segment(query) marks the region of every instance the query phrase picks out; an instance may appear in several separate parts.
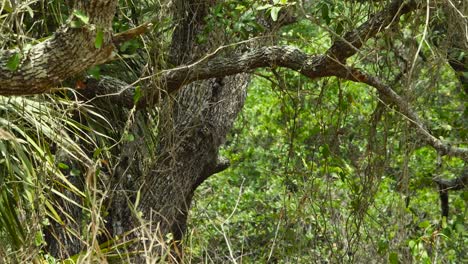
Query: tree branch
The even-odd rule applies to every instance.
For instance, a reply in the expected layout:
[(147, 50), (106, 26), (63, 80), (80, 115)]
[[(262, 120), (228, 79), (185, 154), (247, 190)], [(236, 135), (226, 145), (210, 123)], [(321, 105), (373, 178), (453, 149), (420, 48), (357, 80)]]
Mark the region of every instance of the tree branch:
[(380, 12), (376, 13), (368, 20), (356, 29), (346, 33), (342, 39), (335, 41), (326, 54), (340, 62), (344, 63), (346, 59), (356, 54), (368, 39), (372, 38), (383, 29), (384, 29), (393, 23), (397, 23), (399, 21), (399, 17), (412, 11), (418, 8), (418, 4), (413, 0), (408, 1), (406, 0), (394, 0)]
[(468, 185), (468, 169), (465, 169), (462, 175), (461, 176), (454, 179), (449, 180), (438, 178), (434, 179), (434, 181), (438, 184), (439, 194), (441, 205), (441, 213), (442, 217), (444, 217), (448, 218), (449, 212), (449, 191), (456, 190), (461, 190), (467, 187)]
[(113, 42), (115, 46), (117, 46), (124, 42), (125, 42), (145, 33), (150, 30), (150, 28), (154, 25), (150, 22), (146, 22), (146, 23), (136, 27), (120, 33), (115, 34), (113, 37)]
[(461, 190), (467, 187), (468, 185), (468, 169), (465, 169), (462, 175), (456, 178), (449, 180), (438, 178), (434, 179), (434, 180), (439, 186), (441, 190), (442, 191)]
[(400, 112), (410, 120), (418, 133), (427, 144), (435, 148), (441, 155), (445, 155), (459, 157), (466, 161), (468, 158), (468, 149), (456, 147), (442, 141), (433, 136), (427, 129), (424, 124), (420, 119), (418, 115), (411, 107), (406, 100), (405, 100), (400, 96), (389, 86), (385, 84), (377, 78), (357, 69), (349, 68), (346, 70), (337, 72), (337, 76), (351, 81), (365, 83), (375, 88), (383, 95), (382, 99), (388, 104), (396, 105)]
[[(382, 95), (387, 104), (392, 104), (397, 106), (399, 111), (407, 117), (412, 123), (425, 142), (433, 147), (443, 155), (456, 156), (468, 161), (468, 149), (456, 147), (442, 141), (431, 135), (417, 114), (405, 100), (401, 97), (392, 89), (377, 78), (372, 76), (357, 69), (349, 68), (341, 65), (323, 55), (308, 55), (297, 48), (286, 46), (273, 46), (271, 47), (262, 47), (243, 54), (235, 54), (228, 57), (215, 57), (211, 59), (203, 59), (192, 64), (165, 71), (161, 73), (161, 77), (162, 83), (166, 84), (166, 91), (169, 93), (174, 93), (183, 86), (198, 80), (223, 77), (249, 71), (257, 68), (266, 67), (285, 67), (296, 71), (311, 79), (320, 77), (333, 76), (339, 77), (351, 81), (364, 83), (376, 88)], [(146, 98), (141, 102), (147, 102)]]
[[(285, 67), (296, 71), (312, 79), (320, 77), (335, 76), (357, 82), (362, 82), (374, 87), (388, 99), (388, 103), (395, 104), (404, 115), (408, 117), (426, 142), (444, 155), (457, 156), (467, 160), (468, 153), (466, 149), (451, 146), (432, 136), (427, 130), (417, 115), (405, 101), (389, 87), (376, 78), (358, 70), (345, 67), (335, 59), (343, 60), (356, 53), (366, 40), (378, 33), (381, 28), (387, 26), (400, 16), (413, 10), (418, 6), (414, 1), (407, 2), (396, 0), (357, 29), (346, 34), (344, 40), (336, 41), (325, 55), (309, 55), (294, 47), (284, 46), (261, 47), (242, 54), (235, 54), (227, 57), (217, 56), (207, 56), (194, 63), (161, 72), (160, 75), (161, 83), (165, 84), (167, 93), (173, 93), (177, 91), (183, 86), (198, 80), (223, 77), (240, 73), (263, 67)], [(62, 31), (58, 31), (52, 39), (34, 47), (27, 53), (20, 66), (16, 71), (1, 70), (0, 75), (0, 87), (7, 87), (0, 90), (0, 94), (23, 94), (44, 92), (51, 83), (56, 83), (108, 58), (113, 48), (110, 38), (107, 42), (107, 47), (98, 50), (94, 46), (95, 33), (87, 30), (68, 28)], [(110, 19), (104, 20), (115, 6), (116, 1), (93, 0), (99, 6), (102, 12), (108, 12), (107, 16), (97, 12), (90, 14), (95, 16), (93, 20), (108, 28), (110, 24)], [(132, 36), (143, 33), (147, 24), (127, 34), (118, 35), (114, 41), (124, 40)], [(131, 89), (120, 94), (125, 97), (122, 101), (127, 107), (131, 104), (128, 97), (133, 93)], [(67, 67), (56, 67), (64, 63)], [(77, 5), (85, 9), (87, 5)], [(103, 15), (102, 19), (96, 18)], [(122, 88), (120, 84), (115, 86)]]
[(211, 58), (204, 58), (192, 64), (175, 68), (161, 72), (161, 83), (165, 84), (167, 93), (172, 93), (176, 91), (181, 87), (194, 81), (227, 76), (250, 71), (251, 70), (264, 67), (275, 67), (279, 66), (295, 70), (312, 79), (319, 77), (332, 76), (337, 66), (335, 62), (322, 55), (309, 55), (296, 48), (288, 46), (272, 46), (270, 47), (262, 47), (255, 49), (243, 54), (236, 54), (224, 57), (218, 56)]
[[(117, 0), (92, 0), (90, 1), (77, 1), (74, 8), (84, 13), (89, 19), (89, 24), (79, 28), (65, 27), (60, 29), (49, 39), (27, 50), (8, 50), (0, 53), (0, 95), (26, 95), (46, 92), (51, 88), (64, 80), (85, 70), (94, 65), (103, 63), (109, 58), (114, 47), (111, 34), (113, 18), (117, 4)], [(96, 48), (96, 37), (99, 31), (103, 33), (102, 45)], [(15, 60), (19, 61), (12, 66), (7, 66), (8, 62)]]

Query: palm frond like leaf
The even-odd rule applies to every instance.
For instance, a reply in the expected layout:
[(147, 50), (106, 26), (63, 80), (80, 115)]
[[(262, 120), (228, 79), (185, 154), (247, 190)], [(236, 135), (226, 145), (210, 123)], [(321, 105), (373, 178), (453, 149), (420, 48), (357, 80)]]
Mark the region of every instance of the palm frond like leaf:
[(97, 146), (95, 139), (101, 136), (93, 133), (93, 129), (76, 120), (76, 113), (82, 110), (84, 116), (107, 125), (105, 118), (87, 106), (81, 104), (77, 110), (77, 103), (50, 96), (43, 95), (29, 98), (19, 97), (0, 97), (0, 241), (0, 256), (8, 256), (28, 249), (27, 244), (36, 245), (44, 242), (39, 239), (28, 239), (37, 233), (41, 234), (42, 226), (47, 218), (61, 225), (67, 220), (73, 222), (73, 217), (64, 213), (60, 207), (63, 201), (78, 207), (83, 212), (90, 211), (70, 197), (70, 193), (75, 197), (87, 198), (85, 192), (70, 181), (69, 170), (65, 169), (67, 163), (84, 168), (92, 169), (94, 162), (89, 158), (89, 154), (83, 145), (93, 148)]

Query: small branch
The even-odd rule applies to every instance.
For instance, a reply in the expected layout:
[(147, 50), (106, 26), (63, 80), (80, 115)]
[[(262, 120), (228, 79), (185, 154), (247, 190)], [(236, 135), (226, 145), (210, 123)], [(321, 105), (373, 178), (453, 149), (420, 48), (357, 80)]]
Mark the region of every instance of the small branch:
[(441, 204), (441, 213), (442, 217), (444, 217), (448, 218), (449, 212), (449, 191), (457, 190), (461, 190), (467, 187), (468, 185), (468, 169), (465, 169), (462, 176), (449, 180), (438, 178), (434, 179), (434, 180), (438, 185), (439, 193)]
[(337, 76), (351, 81), (365, 83), (375, 88), (383, 95), (382, 99), (388, 104), (396, 105), (401, 113), (408, 118), (426, 143), (435, 148), (441, 155), (445, 155), (459, 157), (466, 161), (468, 158), (468, 149), (456, 147), (442, 141), (430, 134), (424, 124), (420, 119), (418, 115), (404, 99), (400, 96), (390, 87), (385, 84), (377, 78), (366, 73), (358, 69), (352, 68), (346, 68), (348, 69), (337, 72)]
[(118, 46), (124, 42), (125, 42), (145, 33), (150, 30), (153, 25), (151, 22), (147, 22), (139, 26), (120, 33), (115, 34), (113, 37), (113, 42), (115, 46)]
[(434, 179), (435, 182), (439, 185), (440, 189), (444, 191), (461, 190), (467, 187), (468, 185), (468, 169), (466, 169), (463, 174), (459, 177), (449, 180), (438, 178)]
[(356, 29), (346, 33), (342, 39), (336, 41), (328, 51), (325, 53), (343, 63), (346, 59), (356, 54), (368, 39), (372, 38), (383, 29), (394, 23), (399, 21), (399, 17), (412, 11), (418, 8), (418, 4), (413, 0), (408, 1), (406, 0), (394, 0), (381, 11), (375, 14), (368, 20)]
[(414, 10), (418, 7), (416, 1), (394, 0), (381, 11), (375, 14), (358, 28), (345, 34), (343, 39), (335, 41), (331, 48), (327, 51), (326, 55), (309, 55), (296, 48), (290, 47), (282, 47), (276, 46), (259, 48), (243, 54), (238, 54), (227, 58), (215, 57), (212, 60), (210, 56), (190, 65), (183, 66), (170, 70), (162, 72), (162, 83), (167, 85), (167, 92), (172, 93), (176, 91), (184, 85), (193, 82), (193, 81), (217, 77), (222, 77), (239, 73), (262, 67), (274, 67), (279, 66), (288, 68), (299, 72), (312, 79), (320, 77), (335, 76), (334, 72), (341, 68), (345, 59), (357, 53), (367, 40), (373, 37), (382, 29), (399, 20), (400, 16), (408, 13)]
[[(309, 55), (294, 47), (286, 46), (261, 47), (242, 54), (232, 54), (228, 56), (221, 56), (216, 52), (194, 63), (163, 71), (158, 74), (167, 94), (175, 93), (183, 86), (195, 81), (213, 78), (219, 78), (240, 73), (244, 73), (258, 68), (267, 67), (273, 68), (279, 66), (294, 70), (312, 79), (320, 77), (334, 76), (357, 82), (365, 83), (377, 89), (383, 96), (386, 103), (396, 105), (401, 113), (408, 118), (425, 141), (443, 155), (456, 156), (468, 161), (468, 150), (464, 148), (453, 147), (430, 134), (416, 112), (412, 110), (409, 104), (389, 87), (375, 77), (356, 69), (344, 66), (341, 62), (350, 56), (354, 55), (367, 39), (373, 37), (384, 27), (388, 26), (401, 16), (417, 8), (415, 1), (395, 0), (382, 11), (376, 14), (357, 29), (346, 34), (344, 40), (339, 40), (335, 42), (325, 55)], [(149, 25), (142, 25), (115, 38), (114, 41), (124, 40), (135, 36), (144, 32)], [(157, 102), (159, 98), (144, 98), (142, 102), (152, 101)], [(160, 93), (152, 93), (158, 96)]]
[(101, 76), (102, 77), (98, 80), (89, 76), (84, 82), (84, 87), (78, 90), (78, 92), (84, 100), (88, 100), (88, 103), (101, 98), (106, 98), (112, 101), (113, 104), (117, 106), (123, 107), (128, 109), (134, 107), (134, 101), (135, 87), (134, 87), (119, 79), (107, 76)]
[(218, 156), (217, 162), (215, 167), (213, 171), (211, 172), (214, 174), (221, 172), (229, 168), (230, 164), (230, 160), (224, 157), (220, 156)]
[[(270, 47), (262, 47), (243, 54), (235, 54), (228, 57), (215, 56), (210, 59), (202, 60), (189, 65), (161, 72), (161, 83), (166, 84), (166, 91), (170, 94), (178, 91), (181, 87), (194, 81), (215, 78), (219, 78), (263, 67), (275, 67), (280, 66), (294, 70), (312, 79), (320, 77), (335, 76), (348, 80), (367, 84), (377, 89), (386, 103), (396, 105), (401, 113), (408, 118), (426, 143), (430, 145), (443, 155), (459, 157), (464, 160), (468, 160), (468, 149), (453, 146), (434, 137), (427, 129), (417, 114), (406, 101), (395, 92), (392, 88), (385, 84), (377, 78), (366, 73), (358, 69), (341, 66), (323, 55), (309, 55), (296, 48), (287, 46), (274, 46)], [(149, 100), (145, 98), (139, 103), (143, 106)], [(155, 103), (158, 98), (152, 98)]]
[(447, 190), (442, 190), (444, 189), (439, 186), (439, 193), (441, 209), (441, 216), (444, 217), (448, 218), (449, 212), (449, 194)]

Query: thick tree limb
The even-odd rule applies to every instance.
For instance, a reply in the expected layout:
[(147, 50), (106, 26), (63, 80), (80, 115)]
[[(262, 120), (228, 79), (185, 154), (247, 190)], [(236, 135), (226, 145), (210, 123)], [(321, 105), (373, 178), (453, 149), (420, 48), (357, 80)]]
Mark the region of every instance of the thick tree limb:
[(418, 5), (416, 1), (394, 0), (381, 11), (375, 14), (367, 21), (356, 29), (345, 34), (344, 38), (335, 42), (325, 55), (308, 55), (296, 48), (284, 46), (282, 47), (265, 47), (250, 51), (244, 54), (230, 57), (219, 57), (204, 59), (190, 65), (178, 67), (172, 70), (166, 71), (161, 75), (162, 83), (166, 83), (167, 93), (172, 93), (176, 91), (181, 87), (196, 80), (227, 76), (243, 72), (262, 67), (272, 67), (279, 66), (288, 68), (299, 72), (312, 79), (320, 77), (335, 76), (337, 71), (342, 71), (345, 59), (357, 53), (357, 52), (367, 40), (373, 37), (382, 29), (399, 20), (400, 16), (408, 13), (416, 9)]
[(320, 77), (332, 76), (337, 66), (335, 62), (323, 55), (309, 55), (296, 48), (289, 46), (273, 46), (269, 47), (262, 47), (255, 49), (243, 54), (236, 54), (229, 56), (217, 56), (213, 58), (203, 59), (192, 64), (161, 72), (161, 82), (166, 85), (166, 92), (171, 93), (177, 91), (180, 87), (198, 80), (221, 77), (227, 76), (250, 71), (258, 68), (267, 67), (275, 67), (279, 66), (295, 70), (312, 79)]
[[(217, 56), (213, 58), (203, 59), (195, 63), (170, 70), (161, 73), (161, 79), (168, 93), (173, 93), (185, 85), (198, 80), (228, 76), (263, 67), (274, 67), (279, 66), (294, 70), (312, 79), (320, 77), (335, 76), (368, 84), (376, 88), (389, 99), (391, 103), (397, 105), (400, 111), (411, 120), (426, 142), (443, 154), (461, 157), (467, 161), (468, 155), (466, 149), (454, 147), (443, 143), (429, 133), (417, 115), (403, 99), (390, 88), (377, 79), (355, 69), (348, 70), (335, 60), (341, 61), (355, 54), (365, 41), (379, 32), (381, 28), (387, 26), (400, 16), (415, 9), (418, 5), (413, 1), (408, 2), (396, 0), (357, 29), (346, 34), (343, 40), (339, 40), (334, 43), (327, 53), (335, 58), (324, 55), (308, 55), (296, 48), (285, 46), (262, 47), (243, 54), (225, 57)], [(0, 55), (0, 87), (0, 95), (40, 93), (46, 91), (50, 86), (84, 70), (92, 65), (101, 63), (108, 59), (113, 48), (112, 42), (108, 34), (103, 48), (97, 49), (94, 44), (97, 32), (84, 29), (67, 28), (58, 31), (52, 39), (35, 46), (30, 50), (23, 53), (24, 57), (16, 71), (9, 71), (6, 67), (7, 58), (12, 56), (13, 52), (9, 51)], [(90, 16), (90, 21), (105, 29), (110, 29), (110, 13), (114, 12), (116, 1), (95, 0), (88, 4), (78, 2), (77, 7), (87, 11)], [(147, 26), (140, 28), (130, 35), (141, 34)], [(128, 92), (124, 92), (124, 96), (129, 97)], [(123, 34), (121, 38), (125, 39), (127, 35)], [(66, 65), (66, 67), (57, 67), (57, 65)]]
[[(11, 50), (0, 53), (0, 95), (24, 95), (42, 93), (47, 91), (64, 80), (81, 72), (96, 64), (102, 64), (109, 58), (114, 47), (112, 43), (111, 31), (112, 21), (116, 8), (117, 0), (93, 0), (89, 1), (77, 1), (74, 8), (81, 11), (89, 17), (89, 24), (78, 28), (65, 27), (58, 30), (52, 37), (52, 38), (34, 46), (28, 50)], [(11, 60), (13, 56), (18, 56), (20, 60), (18, 65), (12, 69), (7, 67), (7, 63)], [(95, 46), (97, 31), (103, 32), (103, 38), (102, 45), (98, 48)]]
[(371, 18), (356, 29), (345, 34), (345, 36), (341, 39), (336, 41), (327, 52), (328, 55), (337, 59), (338, 61), (343, 62), (348, 58), (356, 54), (368, 39), (372, 38), (383, 29), (393, 23), (397, 23), (400, 16), (408, 13), (418, 8), (418, 4), (412, 0), (408, 1), (404, 0), (394, 0), (381, 11), (373, 15)]
[(166, 72), (162, 77), (167, 85), (169, 92), (174, 92), (180, 87), (196, 80), (227, 76), (261, 67), (273, 67), (278, 66), (288, 68), (296, 71), (312, 79), (319, 77), (334, 76), (357, 82), (365, 83), (375, 88), (382, 94), (387, 101), (386, 103), (396, 105), (399, 111), (407, 117), (416, 128), (418, 132), (426, 143), (430, 145), (443, 155), (456, 156), (468, 161), (468, 149), (456, 147), (443, 142), (432, 135), (430, 133), (411, 106), (392, 89), (378, 79), (357, 69), (352, 69), (342, 66), (334, 61), (322, 55), (307, 55), (298, 49), (291, 47), (277, 47), (263, 47), (241, 55), (228, 57), (216, 58), (207, 61), (203, 61)]
[(91, 77), (87, 77), (84, 82), (85, 86), (81, 89), (78, 92), (84, 100), (95, 100), (101, 98), (106, 98), (111, 99), (113, 104), (128, 109), (132, 108), (134, 105), (134, 101), (135, 87), (132, 86), (121, 80), (107, 76), (102, 76), (99, 80)]
[[(77, 1), (75, 9), (82, 10), (89, 16), (92, 27), (74, 28), (64, 28), (57, 31), (52, 38), (37, 45), (28, 50), (12, 50), (0, 53), (0, 95), (25, 95), (45, 92), (62, 81), (81, 72), (94, 65), (101, 64), (108, 61), (115, 44), (117, 44), (143, 33), (150, 27), (149, 22), (127, 32), (121, 33), (111, 37), (111, 23), (117, 3), (115, 0), (94, 0), (92, 1)], [(238, 73), (239, 66), (249, 69), (261, 67), (272, 66), (276, 63), (285, 65), (278, 65), (296, 70), (311, 78), (329, 76), (334, 64), (328, 63), (330, 59), (325, 56), (317, 56), (309, 59), (307, 67), (300, 69), (304, 64), (297, 65), (290, 56), (304, 55), (283, 47), (281, 51), (273, 47), (246, 54), (237, 64), (223, 72), (219, 71), (214, 75), (219, 77)], [(396, 0), (355, 30), (347, 33), (343, 39), (336, 41), (326, 54), (335, 60), (341, 61), (355, 54), (365, 41), (379, 32), (381, 28), (386, 27), (400, 16), (415, 9), (418, 5), (413, 1)], [(202, 68), (196, 72), (192, 71), (194, 65), (188, 65), (167, 72), (162, 79), (166, 81), (168, 86), (168, 92), (173, 92), (185, 84), (192, 82), (196, 79), (206, 79), (207, 73), (202, 71)], [(7, 62), (18, 53), (21, 60), (17, 68), (13, 71), (7, 68)], [(105, 34), (103, 44), (99, 49), (95, 47), (96, 32), (101, 29)], [(225, 64), (221, 58), (208, 63), (212, 65), (217, 63)], [(191, 7), (188, 9), (198, 14), (198, 9)], [(284, 54), (278, 54), (283, 51), (289, 52)]]
[[(165, 90), (168, 94), (172, 94), (176, 92), (185, 85), (201, 80), (229, 76), (254, 70), (258, 68), (267, 67), (285, 67), (299, 72), (312, 79), (320, 77), (334, 76), (337, 69), (342, 67), (332, 60), (323, 55), (309, 55), (296, 48), (289, 46), (272, 46), (270, 47), (261, 47), (242, 54), (234, 54), (225, 57), (221, 56), (215, 56), (200, 60), (192, 64), (160, 72), (159, 76), (161, 83), (165, 85)], [(86, 97), (91, 98), (93, 94), (102, 96), (107, 93), (113, 96), (124, 97), (129, 95), (126, 90), (133, 91), (133, 87), (122, 85), (106, 85), (111, 80), (105, 79), (98, 81), (90, 79), (87, 82)], [(129, 99), (121, 98), (116, 102), (125, 102), (124, 106), (128, 107)], [(142, 100), (156, 102), (159, 98), (145, 98)], [(142, 102), (141, 107), (146, 104)]]

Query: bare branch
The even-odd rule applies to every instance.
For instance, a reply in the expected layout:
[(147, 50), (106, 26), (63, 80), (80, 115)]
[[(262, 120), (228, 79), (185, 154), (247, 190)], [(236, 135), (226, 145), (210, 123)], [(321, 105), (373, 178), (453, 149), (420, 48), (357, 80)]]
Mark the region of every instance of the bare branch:
[(449, 191), (457, 190), (461, 190), (467, 187), (468, 185), (468, 169), (465, 168), (462, 175), (456, 178), (449, 180), (444, 179), (440, 178), (435, 178), (434, 180), (438, 185), (440, 201), (441, 201), (441, 213), (442, 217), (444, 217), (448, 218), (449, 212)]
[(434, 179), (434, 181), (438, 184), (441, 191), (460, 190), (465, 189), (468, 185), (468, 169), (465, 169), (462, 175), (456, 178), (449, 180), (438, 178)]
[(320, 77), (333, 76), (333, 73), (337, 66), (335, 62), (322, 55), (309, 55), (296, 48), (289, 46), (273, 46), (269, 47), (262, 47), (255, 49), (243, 54), (234, 54), (226, 57), (218, 56), (211, 59), (203, 59), (192, 64), (161, 72), (161, 82), (166, 85), (168, 94), (176, 91), (181, 87), (194, 81), (227, 76), (250, 71), (258, 68), (267, 67), (275, 67), (279, 66), (295, 70), (312, 79)]
[(120, 33), (115, 34), (113, 37), (113, 44), (117, 46), (124, 42), (132, 39), (149, 31), (150, 29), (153, 25), (150, 21), (136, 27)]
[(418, 8), (418, 4), (412, 0), (408, 1), (404, 0), (394, 0), (381, 11), (373, 15), (370, 19), (354, 30), (346, 33), (343, 39), (337, 40), (327, 52), (329, 56), (337, 59), (338, 61), (343, 62), (348, 58), (356, 54), (368, 39), (375, 37), (375, 35), (393, 23), (397, 23), (399, 21), (399, 17), (412, 11)]
[(405, 100), (400, 96), (390, 87), (377, 78), (360, 70), (350, 68), (345, 71), (339, 71), (336, 76), (356, 82), (365, 83), (375, 88), (383, 95), (382, 99), (388, 104), (396, 105), (401, 113), (408, 118), (426, 143), (435, 148), (441, 155), (445, 155), (459, 157), (464, 160), (468, 160), (468, 149), (456, 147), (442, 141), (433, 136), (427, 129), (423, 122), (420, 119), (418, 115), (411, 107), (406, 100)]

